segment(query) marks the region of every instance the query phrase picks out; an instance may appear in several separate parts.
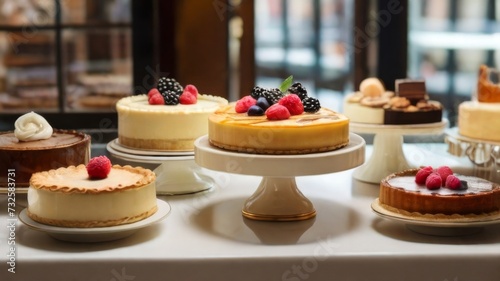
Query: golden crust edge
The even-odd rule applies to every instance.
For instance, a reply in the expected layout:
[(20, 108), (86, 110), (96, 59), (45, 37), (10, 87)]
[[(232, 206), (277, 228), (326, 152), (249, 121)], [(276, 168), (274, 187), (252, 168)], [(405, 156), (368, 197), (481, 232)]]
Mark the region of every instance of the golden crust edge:
[(324, 147), (315, 149), (289, 150), (262, 149), (236, 146), (226, 145), (213, 140), (209, 139), (210, 144), (219, 148), (226, 150), (242, 152), (252, 154), (252, 153), (257, 154), (281, 155), (293, 155), (313, 153), (317, 153), (331, 151), (339, 149), (348, 145), (349, 143), (349, 139), (347, 142), (343, 143), (333, 146)]
[(155, 173), (148, 169), (140, 167), (133, 167), (129, 165), (122, 166), (118, 165), (113, 165), (112, 168), (116, 169), (120, 169), (128, 171), (132, 173), (137, 173), (143, 175), (142, 179), (134, 184), (127, 186), (113, 187), (111, 186), (102, 188), (98, 190), (94, 189), (83, 188), (79, 188), (68, 186), (44, 185), (43, 180), (44, 176), (57, 173), (66, 170), (70, 171), (80, 169), (85, 169), (85, 165), (83, 164), (77, 166), (73, 166), (63, 167), (46, 171), (34, 173), (31, 177), (30, 182), (30, 188), (38, 189), (43, 190), (56, 191), (66, 193), (80, 193), (95, 194), (103, 192), (109, 192), (120, 191), (137, 188), (150, 184), (155, 181), (156, 177)]

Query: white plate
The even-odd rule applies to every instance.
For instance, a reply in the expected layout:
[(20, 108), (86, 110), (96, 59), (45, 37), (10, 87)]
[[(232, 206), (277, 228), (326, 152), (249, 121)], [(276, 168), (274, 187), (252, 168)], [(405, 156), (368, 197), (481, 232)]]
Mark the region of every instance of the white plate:
[(225, 150), (212, 146), (208, 140), (208, 136), (199, 137), (195, 142), (195, 162), (201, 166), (213, 170), (231, 173), (249, 175), (281, 177), (289, 177), (324, 174), (342, 171), (356, 167), (362, 164), (365, 159), (365, 140), (356, 134), (350, 133), (349, 137), (350, 141), (348, 145), (339, 149), (327, 152), (293, 155), (274, 155), (243, 153)]
[(110, 147), (117, 151), (124, 153), (129, 154), (144, 156), (190, 156), (194, 155), (194, 151), (193, 150), (189, 151), (162, 151), (143, 149), (139, 149), (127, 147), (121, 144), (120, 144), (118, 139), (114, 139), (108, 143), (107, 147)]
[(481, 231), (484, 226), (496, 224), (500, 223), (500, 212), (494, 215), (471, 217), (462, 217), (444, 216), (439, 218), (427, 216), (410, 216), (399, 213), (393, 212), (382, 207), (377, 197), (372, 203), (370, 208), (379, 216), (383, 218), (399, 222), (405, 223), (410, 230), (423, 234), (441, 236), (455, 236), (473, 234)]
[(500, 146), (500, 142), (491, 141), (467, 137), (460, 134), (458, 130), (458, 127), (452, 127), (454, 128), (447, 129), (445, 132), (447, 135), (457, 140), (458, 140), (470, 143), (476, 143), (487, 144), (495, 146)]
[(171, 208), (169, 204), (163, 200), (157, 199), (158, 210), (151, 216), (143, 220), (134, 223), (122, 225), (106, 227), (86, 228), (73, 228), (53, 226), (42, 224), (35, 221), (28, 217), (27, 213), (27, 209), (23, 209), (19, 215), (20, 221), (31, 228), (46, 233), (56, 239), (71, 242), (100, 242), (116, 240), (130, 236), (140, 229), (149, 226), (162, 220), (170, 213)]
[(377, 133), (400, 133), (406, 135), (424, 134), (439, 133), (448, 126), (448, 120), (444, 118), (441, 122), (420, 124), (396, 125), (372, 124), (364, 123), (360, 123), (350, 122), (350, 131), (357, 133), (370, 133), (368, 134)]
[(116, 145), (112, 145), (111, 141), (107, 146), (107, 151), (113, 156), (121, 159), (127, 161), (144, 163), (151, 164), (157, 164), (162, 163), (166, 161), (185, 160), (190, 160), (194, 159), (194, 152), (190, 152), (190, 154), (180, 155), (173, 155), (175, 154), (167, 155), (148, 155), (132, 154), (128, 152), (125, 152), (115, 149)]

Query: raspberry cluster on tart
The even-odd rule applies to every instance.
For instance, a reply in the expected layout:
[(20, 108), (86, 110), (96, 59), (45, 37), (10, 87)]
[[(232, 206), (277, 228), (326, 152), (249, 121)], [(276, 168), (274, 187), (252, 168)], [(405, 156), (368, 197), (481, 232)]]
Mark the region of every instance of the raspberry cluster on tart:
[(407, 215), (416, 217), (425, 215), (430, 216), (448, 216), (463, 217), (496, 214), (500, 211), (500, 185), (481, 178), (456, 174), (448, 167), (444, 166), (435, 168), (429, 166), (416, 169), (412, 169), (392, 174), (383, 179), (380, 184), (379, 203), (388, 210)]

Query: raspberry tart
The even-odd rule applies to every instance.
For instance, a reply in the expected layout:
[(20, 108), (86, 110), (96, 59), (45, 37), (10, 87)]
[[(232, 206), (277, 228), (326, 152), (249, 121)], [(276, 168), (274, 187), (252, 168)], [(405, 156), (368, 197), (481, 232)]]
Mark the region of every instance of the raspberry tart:
[(220, 107), (228, 104), (227, 100), (221, 97), (200, 94), (194, 85), (181, 86), (175, 79), (163, 77), (159, 79), (157, 87), (151, 90), (146, 94), (123, 98), (117, 102), (116, 107), (118, 115), (118, 139), (120, 144), (129, 148), (163, 151), (192, 151), (194, 147), (194, 139), (207, 134), (208, 130), (207, 123), (208, 116)]
[(13, 178), (17, 187), (28, 187), (30, 178), (33, 173), (73, 165), (86, 164), (90, 158), (90, 151), (91, 139), (89, 135), (79, 132), (71, 130), (63, 130), (53, 129), (47, 121), (40, 115), (34, 112), (30, 112), (19, 117), (15, 123), (15, 131), (0, 132), (0, 170), (6, 171), (0, 174), (0, 187), (8, 187), (7, 174), (7, 170), (12, 170), (15, 176)]
[(65, 167), (33, 174), (28, 191), (28, 215), (31, 219), (44, 224), (65, 227), (75, 227), (84, 228), (112, 226), (131, 223), (147, 218), (157, 211), (155, 180), (155, 174), (150, 170), (139, 167), (112, 165), (104, 155), (90, 160), (87, 166), (83, 165)]
[(461, 217), (478, 216), (496, 214), (500, 211), (500, 187), (498, 184), (479, 178), (471, 176), (466, 176), (454, 174), (449, 167), (443, 166), (436, 169), (429, 167), (408, 170), (392, 174), (381, 181), (380, 185), (379, 202), (384, 209), (410, 216), (450, 216)]
[(320, 102), (315, 98), (308, 96), (306, 88), (299, 83), (286, 83), (289, 77), (282, 85), (281, 89), (265, 89), (257, 86), (252, 90), (251, 94), (218, 110), (209, 116), (209, 123), (208, 139), (213, 146), (232, 151), (262, 154), (301, 154), (330, 151), (346, 146), (349, 142), (349, 119), (343, 115), (326, 108), (321, 107)]

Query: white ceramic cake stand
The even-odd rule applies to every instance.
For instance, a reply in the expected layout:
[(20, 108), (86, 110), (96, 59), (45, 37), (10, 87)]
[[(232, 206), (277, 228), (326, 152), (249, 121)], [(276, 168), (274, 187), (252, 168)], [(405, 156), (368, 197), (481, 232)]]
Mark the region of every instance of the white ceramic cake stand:
[(448, 125), (448, 121), (444, 118), (442, 122), (424, 124), (406, 125), (383, 125), (359, 123), (350, 122), (350, 131), (356, 133), (362, 133), (375, 134), (373, 142), (373, 151), (371, 156), (367, 162), (355, 170), (353, 174), (354, 178), (361, 181), (371, 183), (378, 183), (389, 174), (406, 169), (412, 168), (405, 156), (403, 150), (403, 135), (437, 134), (441, 134)]
[(459, 132), (457, 127), (456, 127), (445, 130), (445, 141), (448, 145), (448, 152), (452, 155), (461, 157), (466, 156), (474, 166), (474, 175), (480, 177), (487, 179), (494, 182), (500, 182), (500, 142), (496, 141), (490, 141), (462, 136)]
[(161, 164), (154, 169), (154, 171), (157, 177), (156, 182), (156, 187), (157, 195), (178, 195), (195, 193), (208, 190), (215, 186), (215, 181), (203, 171), (201, 167), (194, 162), (194, 151), (184, 152), (169, 152), (146, 150), (139, 150), (121, 146), (116, 138), (107, 144), (107, 149), (110, 154), (125, 164), (134, 165), (131, 163), (148, 164)]
[(237, 174), (262, 176), (262, 179), (256, 191), (245, 201), (242, 211), (243, 216), (250, 219), (272, 221), (295, 221), (313, 218), (317, 214), (311, 201), (302, 194), (297, 187), (295, 177), (331, 173), (347, 170), (359, 166), (364, 162), (365, 152), (365, 140), (358, 135), (351, 133), (349, 144), (345, 147), (334, 151), (299, 155), (270, 155), (242, 153), (227, 151), (210, 145), (207, 136), (200, 137), (195, 142), (195, 162), (206, 168), (218, 171)]

